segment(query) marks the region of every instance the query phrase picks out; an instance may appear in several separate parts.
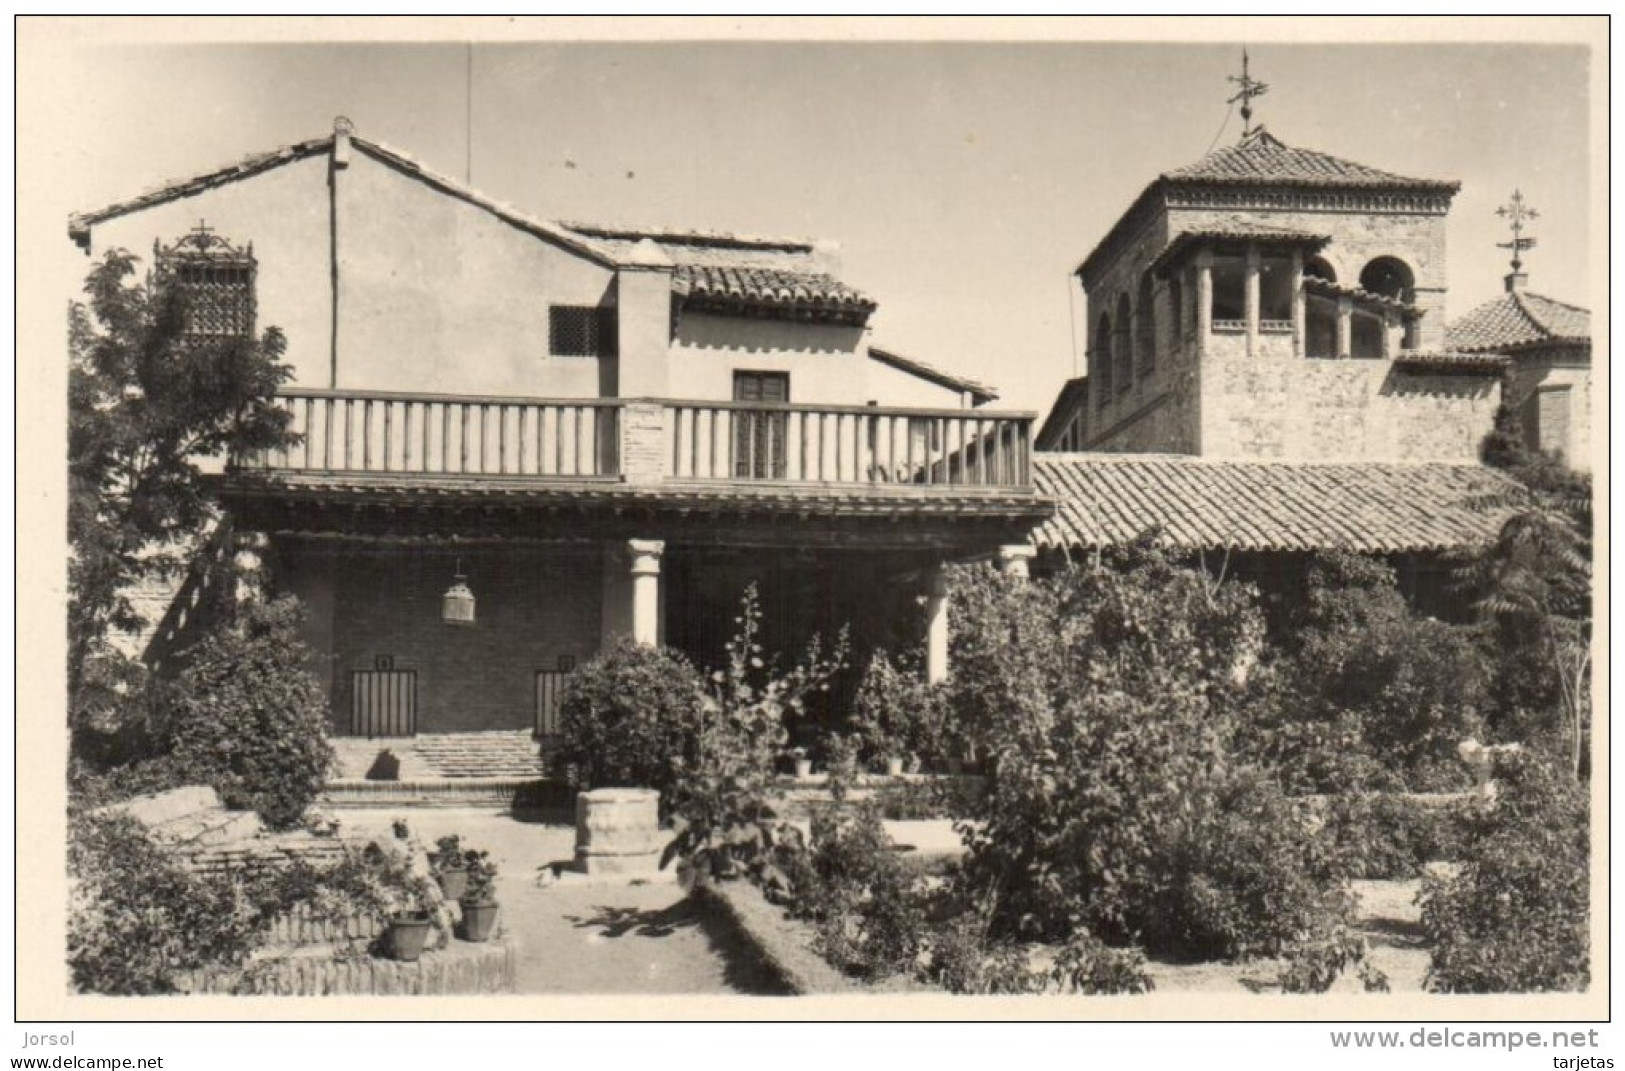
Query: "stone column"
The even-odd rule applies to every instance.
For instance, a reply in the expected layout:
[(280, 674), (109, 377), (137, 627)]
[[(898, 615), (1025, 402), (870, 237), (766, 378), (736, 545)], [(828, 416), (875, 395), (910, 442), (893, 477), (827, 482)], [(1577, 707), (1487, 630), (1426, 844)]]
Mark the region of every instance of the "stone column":
[(939, 565), (928, 570), (926, 580), (925, 619), (926, 643), (926, 678), (928, 683), (939, 683), (948, 677), (948, 604), (947, 581), (945, 570)]
[(1292, 255), (1293, 330), (1293, 348), (1294, 356), (1301, 359), (1307, 355), (1307, 336), (1306, 332), (1307, 310), (1307, 298), (1303, 283), (1304, 279), (1303, 251), (1295, 248)]
[(1261, 291), (1260, 282), (1260, 252), (1256, 246), (1249, 246), (1246, 251), (1244, 282), (1244, 305), (1246, 329), (1246, 343), (1248, 358), (1257, 357), (1259, 347)]
[(1027, 544), (1002, 545), (997, 549), (996, 566), (1000, 573), (1009, 577), (1024, 580), (1030, 578), (1030, 564), (1036, 555), (1036, 548)]
[(1352, 299), (1346, 296), (1339, 296), (1338, 301), (1336, 335), (1336, 345), (1337, 357), (1346, 359), (1352, 356)]
[(660, 580), (661, 560), (665, 545), (663, 540), (632, 539), (626, 542), (632, 580), (631, 617), (631, 637), (637, 643), (650, 646), (658, 645), (661, 641), (660, 602)]
[(1197, 334), (1196, 341), (1198, 357), (1206, 355), (1212, 328), (1212, 252), (1204, 249), (1199, 252), (1197, 257), (1196, 328)]

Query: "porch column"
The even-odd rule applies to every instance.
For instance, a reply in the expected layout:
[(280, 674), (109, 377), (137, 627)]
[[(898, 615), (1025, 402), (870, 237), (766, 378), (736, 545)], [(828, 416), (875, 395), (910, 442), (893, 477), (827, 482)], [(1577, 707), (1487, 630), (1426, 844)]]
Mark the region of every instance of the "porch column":
[(928, 683), (939, 683), (948, 677), (948, 605), (947, 580), (944, 568), (939, 565), (928, 570), (926, 576), (925, 623), (926, 637), (926, 679)]
[(1002, 545), (997, 549), (996, 566), (999, 572), (1008, 577), (1024, 580), (1030, 578), (1030, 564), (1036, 555), (1036, 548), (1027, 544)]
[(661, 642), (660, 616), (660, 567), (665, 543), (661, 540), (631, 539), (627, 543), (632, 581), (631, 614), (631, 638), (639, 644), (654, 646)]

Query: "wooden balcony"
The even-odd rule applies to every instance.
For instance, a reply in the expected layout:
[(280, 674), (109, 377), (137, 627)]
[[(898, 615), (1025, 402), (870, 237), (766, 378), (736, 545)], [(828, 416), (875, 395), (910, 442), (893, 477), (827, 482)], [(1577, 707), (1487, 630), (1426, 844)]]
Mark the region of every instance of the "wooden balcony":
[(300, 445), (259, 458), (257, 467), (286, 471), (585, 478), (618, 476), (620, 400), (534, 399), (497, 396), (459, 396), (347, 390), (289, 389), (279, 392), (278, 403), (292, 414), (292, 430), (303, 436)]
[(732, 481), (866, 485), (909, 485), (1019, 489), (1031, 487), (1032, 414), (1001, 414), (959, 409), (950, 410), (695, 401), (665, 403), (664, 435), (668, 453), (666, 476), (675, 480)]
[(242, 467), (296, 473), (423, 475), (702, 485), (741, 484), (935, 488), (1030, 493), (1033, 414), (956, 409), (924, 409), (694, 401), (522, 398), (294, 388), (278, 394), (300, 443), (250, 461)]

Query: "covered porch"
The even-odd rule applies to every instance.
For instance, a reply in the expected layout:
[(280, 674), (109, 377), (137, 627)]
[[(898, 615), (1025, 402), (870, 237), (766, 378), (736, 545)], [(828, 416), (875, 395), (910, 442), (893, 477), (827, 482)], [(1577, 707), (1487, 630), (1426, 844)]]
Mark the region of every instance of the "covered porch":
[[(924, 645), (930, 675), (947, 674), (947, 602), (941, 569), (950, 563), (983, 559), (1026, 568), (1025, 532), (1049, 507), (1030, 493), (1001, 494), (979, 489), (951, 496), (912, 487), (685, 490), (598, 485), (573, 489), (527, 482), (253, 474), (227, 478), (221, 487), (239, 532), (257, 534), (270, 587), (299, 597), (306, 607), (312, 671), (326, 684), (334, 736), (373, 739), (493, 734), (546, 736), (556, 728), (557, 696), (574, 668), (623, 637), (676, 647), (705, 669), (721, 664), (746, 587), (757, 586), (766, 647), (793, 661), (815, 633), (829, 644), (844, 627), (849, 632), (853, 664), (816, 718), (843, 716), (869, 650)], [(473, 605), (450, 610), (447, 598), (462, 577)]]

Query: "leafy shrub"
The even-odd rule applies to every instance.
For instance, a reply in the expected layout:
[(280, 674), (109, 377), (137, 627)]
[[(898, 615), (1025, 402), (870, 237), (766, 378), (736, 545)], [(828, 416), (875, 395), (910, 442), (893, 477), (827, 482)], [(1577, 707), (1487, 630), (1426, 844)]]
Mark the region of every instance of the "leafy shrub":
[(1217, 775), (1210, 784), (1193, 786), (1157, 837), (1140, 872), (1120, 890), (1131, 901), (1117, 906), (1115, 915), (1154, 952), (1200, 959), (1233, 959), (1282, 954), (1304, 938), (1353, 919), (1353, 895), (1338, 878), (1335, 859), (1325, 839), (1315, 836), (1306, 806), (1286, 798), (1274, 784), (1252, 772)]
[(999, 627), (968, 621), (975, 648), (991, 652), (1012, 636), (1042, 645), (1044, 662), (1020, 690), (993, 671), (963, 692), (975, 701), (1001, 690), (1001, 702), (985, 706), (986, 789), (960, 829), (970, 850), (964, 868), (967, 900), (986, 902), (992, 939), (1036, 940), (1059, 945), (1097, 940), (1116, 948), (1139, 940), (1152, 952), (1179, 957), (1224, 958), (1276, 955), (1349, 919), (1353, 900), (1306, 808), (1286, 798), (1276, 783), (1235, 759), (1236, 726), (1263, 643), (1263, 621), (1252, 589), (1214, 581), (1141, 547), (1117, 558), (1110, 568), (1076, 569), (1047, 582), (1043, 596), (999, 592), (987, 577), (977, 581)]
[(1493, 806), (1470, 821), (1460, 871), (1452, 878), (1426, 877), (1421, 894), (1422, 922), (1431, 946), (1430, 989), (1455, 993), (1526, 992), (1584, 990), (1590, 982), (1589, 919), (1589, 798), (1585, 787), (1560, 765), (1535, 752), (1503, 757), (1497, 769), (1498, 795)]
[(261, 940), (273, 917), (274, 899), (261, 884), (226, 875), (192, 873), (150, 840), (142, 824), (126, 816), (79, 816), (70, 823), (68, 862), (71, 881), (68, 956), (73, 982), (80, 991), (116, 995), (172, 993), (182, 990), (187, 971), (239, 968)]
[(1454, 752), (1461, 740), (1481, 734), (1488, 673), (1472, 629), (1415, 615), (1406, 604), (1391, 568), (1377, 559), (1330, 551), (1317, 556), (1309, 571), (1305, 605), (1293, 625), (1282, 677), (1281, 714), (1286, 721), (1335, 722), (1341, 719), (1359, 728), (1359, 752), (1378, 759), (1412, 791), (1433, 791), (1467, 787), (1468, 775)]
[(699, 672), (685, 656), (669, 648), (656, 648), (625, 640), (590, 660), (570, 676), (560, 700), (560, 737), (553, 761), (565, 780), (577, 789), (604, 787), (644, 787), (660, 791), (662, 807), (669, 812), (675, 801), (682, 774), (699, 760), (700, 707), (705, 685)]
[(787, 882), (781, 864), (801, 849), (804, 839), (799, 830), (780, 821), (769, 799), (775, 764), (788, 742), (787, 719), (801, 715), (810, 694), (828, 689), (829, 680), (845, 663), (846, 643), (844, 634), (827, 657), (816, 637), (798, 663), (784, 671), (760, 644), (761, 610), (754, 585), (743, 595), (737, 633), (726, 646), (728, 664), (711, 675), (709, 692), (700, 703), (700, 726), (695, 762), (681, 771), (675, 809), (677, 833), (664, 854), (663, 865), (680, 856), (699, 878), (747, 877), (764, 885), (770, 895), (783, 895)]
[(975, 911), (962, 911), (934, 925), (919, 975), (925, 980), (956, 994), (1003, 995), (1041, 992), (1046, 978), (1032, 969), (1027, 951), (1014, 941), (995, 939), (991, 934), (987, 919)]
[(1343, 869), (1353, 879), (1404, 879), (1416, 877), (1426, 863), (1458, 859), (1464, 835), (1464, 805), (1427, 804), (1398, 794), (1351, 792), (1327, 798), (1324, 833), (1333, 841)]
[(1155, 986), (1146, 971), (1144, 958), (1137, 950), (1110, 948), (1088, 931), (1079, 931), (1060, 949), (1049, 975), (1049, 980), (1059, 992), (1092, 995), (1146, 993)]
[(910, 970), (923, 950), (925, 909), (916, 889), (917, 878), (902, 865), (873, 805), (861, 804), (851, 808), (829, 808), (813, 818), (810, 848), (798, 858), (789, 877), (796, 892), (795, 912), (817, 923), (816, 950), (837, 968), (871, 980)]
[(167, 691), (162, 702), (161, 739), (178, 767), (214, 786), (228, 807), (256, 810), (271, 828), (292, 828), (321, 790), (334, 756), (327, 739), (327, 698), (319, 682), (304, 668), (306, 650), (299, 632), (301, 607), (293, 597), (249, 604), (229, 627), (204, 639), (193, 649), (187, 667)]
[(1329, 990), (1338, 977), (1354, 966), (1366, 992), (1388, 992), (1390, 988), (1387, 976), (1367, 958), (1368, 949), (1366, 941), (1344, 924), (1295, 944), (1285, 952), (1283, 968), (1278, 976), (1278, 983), (1284, 993), (1321, 993)]
[(949, 707), (946, 687), (926, 683), (916, 664), (891, 658), (883, 649), (875, 651), (859, 685), (854, 700), (854, 719), (866, 759), (880, 764), (891, 758), (914, 759), (934, 769), (944, 769), (951, 760), (962, 758), (966, 752), (965, 739)]

